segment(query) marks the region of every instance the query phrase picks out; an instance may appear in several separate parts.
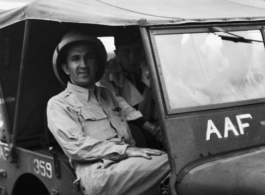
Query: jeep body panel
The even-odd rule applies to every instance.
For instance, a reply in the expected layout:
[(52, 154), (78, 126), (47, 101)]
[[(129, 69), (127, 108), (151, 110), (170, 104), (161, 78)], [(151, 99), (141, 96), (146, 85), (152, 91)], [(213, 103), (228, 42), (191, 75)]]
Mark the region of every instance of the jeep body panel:
[(232, 195), (264, 194), (265, 190), (264, 181), (265, 176), (264, 147), (259, 147), (261, 148), (253, 149), (243, 154), (239, 154), (205, 163), (187, 171), (185, 176), (181, 183), (179, 183), (177, 188), (179, 194), (196, 194), (201, 195), (214, 194), (219, 195), (223, 194)]

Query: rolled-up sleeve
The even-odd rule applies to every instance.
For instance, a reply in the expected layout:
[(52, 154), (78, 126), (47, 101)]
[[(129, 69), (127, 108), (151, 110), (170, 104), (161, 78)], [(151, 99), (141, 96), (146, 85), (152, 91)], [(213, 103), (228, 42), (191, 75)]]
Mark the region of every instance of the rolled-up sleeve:
[(120, 108), (122, 109), (122, 112), (125, 117), (127, 121), (135, 120), (142, 117), (142, 116), (141, 112), (136, 110), (127, 103), (122, 97), (116, 96), (116, 99)]
[(84, 134), (82, 127), (77, 114), (68, 107), (62, 102), (56, 99), (52, 99), (48, 102), (47, 111), (48, 127), (64, 151), (67, 156), (72, 160), (77, 161), (90, 161), (100, 159), (111, 155), (112, 154), (118, 155), (125, 156), (125, 152), (128, 146), (127, 144), (119, 145), (116, 143), (106, 140), (98, 140)]

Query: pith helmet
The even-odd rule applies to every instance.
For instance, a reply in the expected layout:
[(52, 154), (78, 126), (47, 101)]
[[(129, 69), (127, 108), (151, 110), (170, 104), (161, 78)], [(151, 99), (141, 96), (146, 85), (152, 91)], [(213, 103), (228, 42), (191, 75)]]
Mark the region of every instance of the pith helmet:
[(56, 48), (53, 55), (53, 68), (56, 76), (63, 85), (66, 85), (69, 80), (69, 76), (65, 74), (61, 66), (66, 60), (66, 53), (70, 45), (74, 43), (79, 42), (83, 43), (86, 42), (93, 46), (97, 55), (99, 63), (98, 64), (99, 67), (97, 72), (96, 73), (96, 82), (100, 80), (104, 73), (107, 60), (107, 54), (104, 46), (100, 40), (95, 37), (90, 35), (84, 34), (81, 32), (75, 31), (71, 31), (64, 36), (61, 41)]

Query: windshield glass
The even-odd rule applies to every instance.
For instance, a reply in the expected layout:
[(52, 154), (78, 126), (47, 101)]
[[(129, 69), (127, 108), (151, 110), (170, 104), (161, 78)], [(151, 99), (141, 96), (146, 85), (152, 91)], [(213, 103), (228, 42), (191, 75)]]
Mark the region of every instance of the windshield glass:
[(253, 30), (249, 31), (235, 31), (231, 34), (224, 32), (181, 34), (155, 35), (154, 38), (162, 69), (167, 98), (171, 109), (185, 108), (190, 107), (219, 104), (261, 98), (265, 97), (265, 60), (264, 45), (262, 42), (262, 36), (260, 30)]

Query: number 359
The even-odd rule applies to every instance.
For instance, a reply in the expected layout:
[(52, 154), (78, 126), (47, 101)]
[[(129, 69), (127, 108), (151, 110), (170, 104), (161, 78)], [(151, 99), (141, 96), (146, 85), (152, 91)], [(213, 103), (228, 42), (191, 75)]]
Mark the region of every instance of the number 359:
[(51, 163), (36, 159), (33, 160), (34, 166), (34, 170), (36, 174), (39, 174), (45, 177), (52, 178), (52, 168)]

